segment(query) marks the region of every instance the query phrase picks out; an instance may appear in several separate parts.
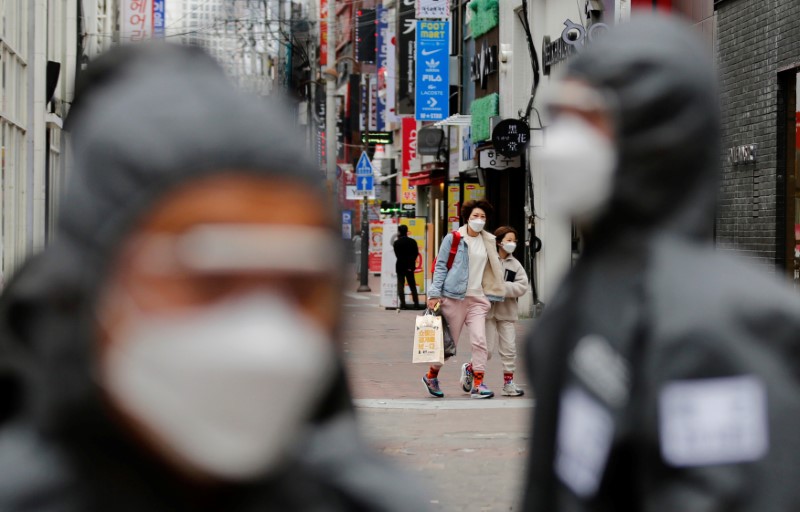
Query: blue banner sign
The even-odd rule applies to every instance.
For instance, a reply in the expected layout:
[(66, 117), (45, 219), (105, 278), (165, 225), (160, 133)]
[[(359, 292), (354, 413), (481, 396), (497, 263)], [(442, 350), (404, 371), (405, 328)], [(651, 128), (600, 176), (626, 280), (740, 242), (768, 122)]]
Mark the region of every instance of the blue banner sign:
[(449, 114), (449, 21), (417, 20), (416, 35), (417, 41), (416, 50), (415, 119), (419, 121), (439, 121), (445, 119)]
[(165, 0), (153, 0), (153, 38), (164, 38), (165, 34)]

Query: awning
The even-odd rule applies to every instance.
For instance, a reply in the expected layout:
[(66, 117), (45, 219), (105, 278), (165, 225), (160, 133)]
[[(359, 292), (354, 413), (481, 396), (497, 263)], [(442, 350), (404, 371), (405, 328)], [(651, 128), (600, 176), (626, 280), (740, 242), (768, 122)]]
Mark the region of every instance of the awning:
[(427, 186), (445, 182), (446, 178), (446, 169), (435, 168), (434, 169), (426, 170), (409, 174), (409, 185), (414, 186)]
[(455, 114), (441, 121), (436, 122), (433, 126), (439, 127), (454, 126), (471, 126), (471, 115)]

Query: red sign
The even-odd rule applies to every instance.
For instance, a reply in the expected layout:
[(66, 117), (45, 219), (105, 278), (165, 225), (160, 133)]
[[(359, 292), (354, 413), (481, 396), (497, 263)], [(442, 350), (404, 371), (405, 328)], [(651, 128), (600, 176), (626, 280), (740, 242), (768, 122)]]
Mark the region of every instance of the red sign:
[(321, 3), (320, 8), (320, 66), (327, 66), (328, 42), (328, 25), (327, 21), (328, 17), (328, 4), (327, 0), (320, 0)]
[(411, 117), (404, 117), (402, 120), (402, 177), (408, 177), (410, 172), (410, 162), (417, 157), (417, 121)]

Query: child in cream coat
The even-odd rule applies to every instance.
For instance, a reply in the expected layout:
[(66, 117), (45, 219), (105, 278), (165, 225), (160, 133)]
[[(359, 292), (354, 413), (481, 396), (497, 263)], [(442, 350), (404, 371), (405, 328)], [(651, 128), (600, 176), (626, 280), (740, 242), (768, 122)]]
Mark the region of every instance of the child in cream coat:
[(514, 383), (513, 378), (516, 367), (516, 337), (515, 324), (518, 319), (518, 298), (526, 293), (528, 286), (528, 279), (523, 266), (512, 254), (517, 244), (517, 232), (513, 227), (505, 226), (499, 228), (494, 232), (498, 246), (498, 251), (504, 270), (506, 297), (504, 301), (493, 303), (486, 321), (486, 334), (489, 359), (497, 347), (502, 362), (504, 375), (504, 385), (501, 393), (506, 396), (521, 396), (525, 393)]

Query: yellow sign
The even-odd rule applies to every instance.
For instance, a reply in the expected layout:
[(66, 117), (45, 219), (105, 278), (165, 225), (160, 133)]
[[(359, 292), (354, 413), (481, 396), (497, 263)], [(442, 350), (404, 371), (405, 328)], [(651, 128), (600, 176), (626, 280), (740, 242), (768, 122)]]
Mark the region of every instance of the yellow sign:
[(416, 187), (409, 185), (409, 178), (401, 178), (401, 204), (416, 204), (417, 200), (417, 194)]
[(485, 199), (486, 194), (485, 187), (483, 187), (478, 184), (473, 183), (469, 183), (464, 185), (464, 203), (473, 200), (478, 200)]
[(448, 220), (457, 222), (459, 218), (460, 188), (459, 185), (449, 185), (448, 188)]
[[(402, 218), (400, 223), (408, 226), (408, 236), (417, 242), (419, 250), (419, 255), (416, 262), (415, 269), (415, 280), (419, 294), (425, 294), (425, 266), (427, 251), (426, 224), (425, 219), (407, 218)], [(409, 289), (406, 293), (410, 293)]]

